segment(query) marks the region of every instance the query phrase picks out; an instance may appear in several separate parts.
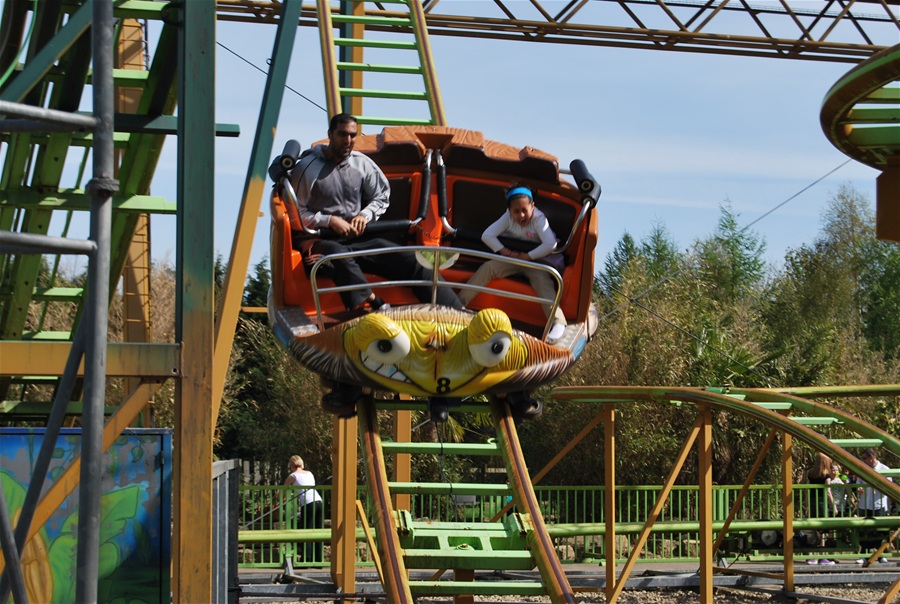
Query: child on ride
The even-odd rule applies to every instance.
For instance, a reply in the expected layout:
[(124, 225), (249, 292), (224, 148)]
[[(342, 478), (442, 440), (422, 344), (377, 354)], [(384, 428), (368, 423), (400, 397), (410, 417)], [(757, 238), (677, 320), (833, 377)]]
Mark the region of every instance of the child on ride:
[[(564, 265), (562, 254), (555, 253), (557, 238), (543, 212), (535, 206), (532, 191), (526, 187), (513, 185), (505, 194), (509, 210), (483, 231), (482, 240), (491, 250), (509, 258), (531, 261), (539, 261), (562, 272)], [(469, 280), (468, 284), (484, 287), (493, 280), (516, 274), (525, 276), (539, 297), (553, 299), (556, 294), (552, 278), (547, 272), (517, 266), (507, 262), (490, 260), (482, 264)], [(554, 343), (562, 337), (567, 323), (564, 313), (557, 307), (554, 314), (553, 325), (547, 337), (548, 343)], [(528, 252), (521, 252), (509, 249), (499, 240), (500, 236), (536, 243), (537, 247)], [(463, 304), (468, 304), (479, 292), (466, 289), (460, 292), (459, 297)], [(544, 312), (549, 317), (552, 304), (543, 304)]]

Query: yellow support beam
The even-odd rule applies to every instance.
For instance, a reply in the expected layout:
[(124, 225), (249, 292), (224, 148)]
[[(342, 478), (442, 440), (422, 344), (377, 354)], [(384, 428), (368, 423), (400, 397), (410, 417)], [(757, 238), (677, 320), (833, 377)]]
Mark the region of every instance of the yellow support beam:
[[(111, 377), (126, 377), (141, 376), (147, 378), (169, 378), (178, 377), (181, 373), (180, 347), (175, 344), (156, 343), (152, 344), (126, 343), (111, 343), (107, 347), (107, 375)], [(72, 343), (65, 342), (2, 341), (0, 345), (0, 375), (5, 376), (41, 375), (50, 376), (62, 376)], [(83, 375), (83, 363), (78, 370), (78, 375)]]

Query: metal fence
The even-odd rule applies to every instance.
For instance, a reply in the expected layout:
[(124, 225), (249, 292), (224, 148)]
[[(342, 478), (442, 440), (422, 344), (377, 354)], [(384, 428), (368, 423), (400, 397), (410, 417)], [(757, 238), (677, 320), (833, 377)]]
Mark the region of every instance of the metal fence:
[[(563, 562), (588, 562), (605, 558), (605, 526), (604, 487), (539, 487), (535, 489), (545, 521)], [(295, 567), (322, 565), (302, 559), (304, 537), (301, 531), (280, 542), (254, 542), (246, 531), (298, 530), (296, 512), (297, 490), (292, 487), (243, 485), (240, 489), (241, 509), (240, 523), (245, 535), (240, 564), (246, 567), (282, 567), (287, 556)], [(677, 486), (672, 489), (641, 555), (642, 559), (681, 561), (698, 559), (699, 490), (697, 486)], [(506, 502), (505, 496), (445, 495), (421, 494), (411, 496), (410, 511), (414, 519), (448, 522), (487, 522), (496, 517)], [(661, 486), (621, 486), (616, 488), (616, 548), (619, 556), (626, 556), (659, 497)], [(752, 485), (744, 496), (733, 520), (743, 526), (728, 535), (756, 534), (782, 520), (782, 485)], [(794, 517), (798, 534), (809, 527), (821, 528), (816, 509), (818, 494), (825, 496), (823, 485), (794, 485)], [(713, 522), (723, 523), (740, 492), (741, 485), (713, 486)], [(834, 551), (844, 551), (849, 555), (867, 543), (848, 531), (829, 531)], [(831, 486), (837, 502), (848, 501), (848, 506), (839, 512), (851, 518), (857, 514), (853, 485)], [(326, 485), (317, 487), (324, 500), (326, 529), (330, 524), (331, 487)], [(356, 558), (361, 565), (371, 560), (366, 543), (359, 541)], [(804, 537), (797, 545), (797, 552), (802, 555), (804, 546), (819, 546), (818, 535), (814, 544), (812, 537)], [(729, 555), (778, 555), (777, 551), (732, 551)], [(366, 491), (361, 487), (356, 495), (367, 509)], [(328, 560), (328, 543), (325, 543), (325, 559)], [(883, 539), (883, 530), (874, 538)]]
[(240, 465), (238, 460), (214, 461), (212, 472), (213, 481), (212, 490), (212, 518), (213, 522), (212, 547), (212, 601), (216, 603), (238, 603), (238, 559), (236, 555), (238, 551), (238, 524), (233, 521), (238, 512), (239, 498)]

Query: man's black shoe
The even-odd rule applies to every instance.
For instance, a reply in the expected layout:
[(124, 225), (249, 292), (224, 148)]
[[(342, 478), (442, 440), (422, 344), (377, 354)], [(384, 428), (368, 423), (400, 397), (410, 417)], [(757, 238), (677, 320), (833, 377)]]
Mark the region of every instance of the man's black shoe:
[(334, 385), (331, 391), (322, 396), (322, 406), (325, 411), (336, 415), (342, 418), (353, 417), (356, 413), (356, 405), (362, 395), (362, 387), (349, 384), (339, 383)]
[(543, 410), (543, 406), (541, 402), (532, 398), (529, 392), (525, 391), (508, 393), (506, 398), (511, 410), (513, 417), (518, 420), (535, 419), (541, 415)]
[(437, 423), (442, 423), (448, 421), (449, 417), (449, 406), (452, 404), (459, 404), (459, 399), (454, 399), (443, 397), (433, 397), (428, 400), (428, 406), (430, 413), (432, 422)]

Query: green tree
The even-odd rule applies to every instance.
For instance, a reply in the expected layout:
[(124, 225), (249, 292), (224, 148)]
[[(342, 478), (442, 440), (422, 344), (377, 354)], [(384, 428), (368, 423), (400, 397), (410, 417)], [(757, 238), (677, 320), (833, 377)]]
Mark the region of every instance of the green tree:
[(701, 242), (697, 246), (700, 267), (699, 276), (711, 285), (710, 291), (713, 297), (724, 302), (730, 302), (742, 295), (755, 289), (765, 275), (765, 263), (763, 256), (765, 249), (765, 242), (751, 230), (739, 228), (738, 215), (732, 211), (730, 203), (726, 199), (726, 204), (720, 207), (720, 217), (715, 235), (711, 238)]
[(680, 272), (679, 264), (682, 259), (671, 236), (662, 224), (655, 223), (646, 239), (641, 242), (641, 254), (647, 259), (647, 269), (649, 277), (654, 280), (665, 279)]
[(267, 258), (262, 258), (253, 268), (253, 273), (248, 279), (243, 298), (243, 304), (246, 306), (267, 307), (268, 292), (271, 284), (271, 277)]
[(612, 252), (608, 254), (605, 263), (605, 270), (597, 276), (601, 291), (608, 295), (612, 295), (612, 291), (620, 288), (621, 285), (630, 263), (639, 253), (638, 247), (635, 243), (633, 238), (629, 233), (625, 232)]
[(900, 361), (900, 245), (886, 242), (873, 242), (869, 261), (863, 268), (861, 279), (861, 308), (865, 334), (871, 348), (882, 351), (888, 361)]

